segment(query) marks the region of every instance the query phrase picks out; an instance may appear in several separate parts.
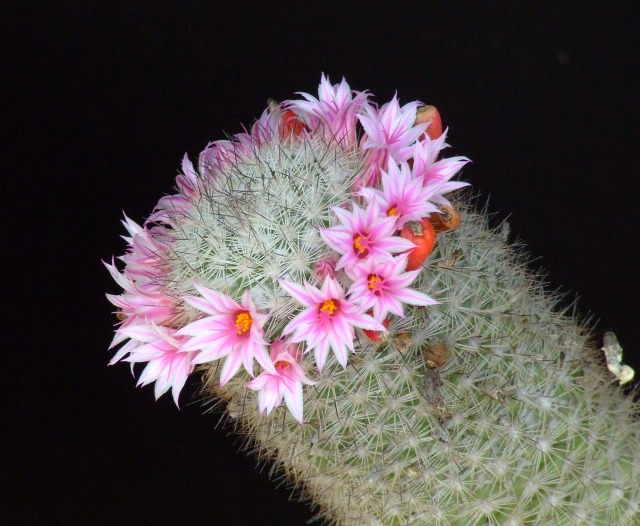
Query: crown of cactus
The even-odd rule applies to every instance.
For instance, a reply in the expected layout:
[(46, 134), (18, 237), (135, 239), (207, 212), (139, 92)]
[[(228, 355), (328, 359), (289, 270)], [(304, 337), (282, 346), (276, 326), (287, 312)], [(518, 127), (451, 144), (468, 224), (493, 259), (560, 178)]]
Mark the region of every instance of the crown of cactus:
[(204, 397), (226, 405), (229, 421), (247, 438), (246, 445), (273, 465), (319, 507), (320, 517), (339, 525), (640, 525), (640, 425), (637, 405), (613, 383), (628, 381), (634, 372), (621, 364), (621, 351), (612, 335), (602, 354), (572, 313), (559, 312), (556, 299), (544, 293), (542, 279), (527, 272), (521, 248), (507, 243), (508, 228), (489, 229), (486, 216), (456, 191), (467, 184), (451, 180), (469, 159), (443, 156), (446, 136), (437, 109), (416, 102), (400, 105), (397, 97), (378, 107), (367, 92), (354, 92), (344, 80), (335, 86), (323, 75), (318, 95), (279, 104), (273, 101), (250, 130), (206, 146), (195, 168), (185, 154), (174, 194), (161, 198), (143, 227), (124, 217), (128, 246), (120, 272), (113, 261), (106, 266), (124, 293), (110, 296), (119, 320), (111, 348), (120, 346), (111, 362), (145, 363), (137, 384), (155, 383), (156, 398), (170, 390), (176, 403), (189, 374), (201, 371)]

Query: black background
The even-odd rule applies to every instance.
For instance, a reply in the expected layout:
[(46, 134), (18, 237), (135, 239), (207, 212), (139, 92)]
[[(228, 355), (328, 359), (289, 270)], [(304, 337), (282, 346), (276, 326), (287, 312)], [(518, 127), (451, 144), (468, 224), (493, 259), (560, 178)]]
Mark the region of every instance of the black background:
[(590, 7), (584, 4), (446, 3), (311, 3), (162, 2), (23, 2), (3, 9), (3, 140), (2, 257), (10, 268), (3, 272), (2, 415), (2, 524), (176, 525), (181, 524), (302, 524), (313, 515), (308, 506), (288, 502), (289, 492), (255, 469), (255, 460), (237, 452), (238, 443), (196, 404), (186, 403), (197, 388), (194, 379), (182, 393), (183, 407), (177, 411), (168, 395), (154, 403), (152, 387), (137, 389), (126, 364), (107, 368), (114, 319), (103, 293), (119, 291), (100, 262), (124, 252), (122, 211), (141, 223), (162, 194), (170, 192), (184, 151), (195, 157), (207, 142), (234, 132), (260, 114), (268, 97), (284, 100), (298, 91), (316, 92), (322, 71), (335, 83), (344, 75), (354, 89), (368, 89), (383, 103), (397, 90), (402, 103), (417, 99), (438, 106), (450, 131), (451, 154), (468, 155), (473, 161), (462, 174), (486, 198), (498, 218), (509, 217), (513, 232), (528, 243), (535, 264), (548, 270), (550, 287), (578, 293), (580, 311), (598, 321), (596, 331), (616, 330), (630, 364), (640, 366), (638, 213), (639, 187), (639, 40), (635, 17), (623, 7)]

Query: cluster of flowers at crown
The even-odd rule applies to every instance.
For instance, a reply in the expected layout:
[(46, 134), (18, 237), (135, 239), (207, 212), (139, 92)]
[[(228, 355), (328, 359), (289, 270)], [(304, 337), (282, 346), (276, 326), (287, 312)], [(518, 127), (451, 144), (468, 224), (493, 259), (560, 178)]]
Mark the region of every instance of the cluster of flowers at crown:
[[(349, 353), (353, 352), (357, 328), (373, 341), (378, 341), (389, 324), (388, 315), (404, 316), (403, 304), (426, 306), (438, 303), (426, 294), (411, 288), (434, 244), (436, 233), (456, 226), (456, 212), (444, 195), (467, 184), (450, 180), (468, 160), (463, 157), (439, 158), (441, 150), (447, 146), (437, 109), (414, 102), (401, 106), (396, 97), (380, 107), (371, 101), (369, 93), (352, 91), (344, 79), (334, 86), (323, 75), (318, 98), (302, 92), (303, 99), (271, 104), (250, 130), (226, 140), (210, 143), (200, 156), (197, 171), (185, 154), (181, 173), (176, 180), (177, 194), (163, 197), (143, 227), (125, 217), (128, 251), (121, 259), (125, 266), (121, 273), (113, 263), (105, 265), (124, 293), (106, 296), (117, 309), (119, 321), (111, 347), (122, 345), (109, 364), (124, 361), (147, 364), (139, 377), (138, 386), (155, 382), (156, 399), (171, 388), (175, 404), (187, 378), (197, 365), (225, 359), (220, 372), (220, 385), (224, 385), (243, 368), (251, 378), (246, 387), (257, 391), (260, 411), (269, 413), (284, 400), (294, 418), (303, 423), (303, 384), (314, 385), (301, 364), (302, 354), (312, 352), (317, 370), (322, 371), (331, 350), (342, 367), (346, 367)], [(320, 236), (335, 256), (318, 261), (308, 274), (317, 282), (296, 283), (280, 278), (280, 289), (299, 304), (299, 309), (273, 341), (266, 340), (264, 325), (270, 314), (258, 310), (248, 289), (238, 299), (200, 283), (193, 285), (200, 296), (179, 296), (166, 283), (170, 271), (171, 231), (178, 228), (181, 215), (196, 206), (208, 183), (267, 143), (279, 141), (291, 144), (319, 134), (328, 143), (360, 156), (363, 162), (351, 195), (342, 207), (334, 207), (335, 226), (320, 229)], [(185, 322), (183, 314), (186, 307), (198, 313), (197, 319)], [(263, 370), (258, 376), (254, 372), (254, 358)]]

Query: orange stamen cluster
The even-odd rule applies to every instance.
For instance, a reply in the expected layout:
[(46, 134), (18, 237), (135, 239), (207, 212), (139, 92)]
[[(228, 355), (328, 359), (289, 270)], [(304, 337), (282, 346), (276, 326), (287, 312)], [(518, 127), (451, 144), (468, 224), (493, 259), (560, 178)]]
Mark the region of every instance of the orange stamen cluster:
[(353, 244), (354, 250), (359, 257), (365, 257), (368, 252), (367, 241), (366, 237), (361, 235), (354, 236)]
[(324, 301), (320, 309), (321, 312), (330, 316), (333, 316), (336, 312), (338, 307), (332, 298)]
[(237, 334), (241, 335), (249, 331), (251, 327), (252, 323), (252, 319), (249, 313), (245, 311), (240, 313), (236, 316), (235, 325), (237, 329)]
[(378, 284), (379, 285), (382, 281), (382, 280), (378, 275), (370, 274), (368, 277), (368, 289), (372, 291), (376, 289)]
[(277, 371), (281, 371), (281, 370), (285, 369), (291, 365), (289, 362), (280, 360), (274, 363), (274, 366)]

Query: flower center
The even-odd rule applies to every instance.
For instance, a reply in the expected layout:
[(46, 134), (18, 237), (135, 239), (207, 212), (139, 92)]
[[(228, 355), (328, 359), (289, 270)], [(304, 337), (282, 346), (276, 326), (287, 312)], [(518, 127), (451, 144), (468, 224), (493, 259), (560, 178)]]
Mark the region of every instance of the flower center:
[(320, 308), (320, 312), (329, 316), (333, 316), (336, 312), (339, 306), (335, 303), (333, 299), (328, 299), (330, 300), (325, 300)]
[(357, 234), (359, 235), (354, 236), (353, 241), (353, 245), (354, 251), (358, 257), (362, 258), (366, 256), (369, 252), (367, 235)]
[(248, 312), (244, 311), (245, 312), (241, 312), (236, 316), (235, 325), (237, 329), (237, 334), (241, 335), (245, 333), (250, 330), (252, 323), (252, 318)]
[(398, 212), (397, 207), (395, 206), (391, 206), (387, 211), (387, 216), (396, 216)]
[(379, 289), (382, 284), (383, 280), (380, 276), (374, 274), (370, 274), (368, 277), (368, 289), (374, 292), (374, 294), (378, 295), (380, 294), (380, 290)]
[(291, 365), (290, 363), (286, 361), (280, 360), (281, 361), (276, 361), (274, 364), (275, 369), (278, 371), (285, 369)]

